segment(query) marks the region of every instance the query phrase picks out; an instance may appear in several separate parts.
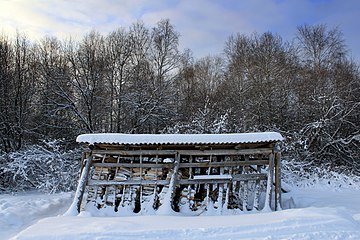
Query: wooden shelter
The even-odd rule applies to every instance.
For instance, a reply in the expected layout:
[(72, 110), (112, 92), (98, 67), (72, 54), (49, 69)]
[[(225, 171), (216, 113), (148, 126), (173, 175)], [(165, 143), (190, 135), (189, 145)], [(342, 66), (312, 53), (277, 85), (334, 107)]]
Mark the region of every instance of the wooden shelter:
[(87, 148), (83, 153), (83, 159), (82, 172), (73, 205), (79, 211), (90, 208), (105, 209), (117, 212), (126, 211), (136, 213), (157, 212), (158, 214), (170, 211), (196, 215), (211, 209), (219, 212), (228, 211), (243, 211), (268, 209), (277, 210), (281, 208), (280, 151), (277, 143), (284, 140), (279, 133), (271, 132), (262, 133), (222, 134), (87, 134), (78, 136), (77, 142), (86, 144)]

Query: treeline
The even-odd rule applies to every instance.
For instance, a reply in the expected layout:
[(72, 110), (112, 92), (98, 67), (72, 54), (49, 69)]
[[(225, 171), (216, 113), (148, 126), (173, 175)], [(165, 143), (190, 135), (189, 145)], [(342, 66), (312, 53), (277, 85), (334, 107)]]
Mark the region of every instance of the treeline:
[(0, 149), (4, 152), (13, 152), (46, 139), (60, 139), (72, 146), (77, 134), (98, 132), (151, 133), (215, 133), (261, 131), (272, 130), (281, 132), (287, 139), (285, 152), (289, 158), (325, 163), (332, 167), (351, 166), (351, 170), (359, 172), (360, 110), (360, 85), (358, 64), (351, 59), (341, 31), (336, 28), (330, 29), (323, 25), (305, 25), (298, 27), (296, 35), (290, 42), (271, 32), (250, 35), (234, 34), (224, 43), (223, 55), (194, 59), (190, 50), (179, 50), (179, 34), (169, 20), (160, 20), (152, 29), (139, 21), (126, 28), (120, 28), (106, 35), (93, 31), (78, 41), (46, 37), (36, 43), (21, 34), (11, 38), (3, 34), (0, 39)]

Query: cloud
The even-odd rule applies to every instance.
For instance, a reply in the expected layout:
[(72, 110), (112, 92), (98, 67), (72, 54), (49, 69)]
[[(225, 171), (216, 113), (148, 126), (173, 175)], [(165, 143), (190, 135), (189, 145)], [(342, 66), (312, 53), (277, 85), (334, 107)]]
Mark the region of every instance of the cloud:
[(262, 33), (266, 31), (277, 33), (287, 40), (291, 40), (296, 31), (296, 27), (305, 23), (311, 24), (326, 23), (330, 27), (340, 26), (349, 45), (355, 56), (360, 57), (360, 48), (357, 43), (360, 35), (357, 25), (360, 20), (358, 12), (360, 2), (356, 0), (296, 0), (292, 1), (280, 0), (225, 0), (221, 1), (215, 0), (171, 0), (167, 1), (157, 0), (99, 0), (0, 0), (0, 31), (13, 34), (18, 30), (25, 33), (31, 38), (38, 39), (46, 35), (52, 35), (62, 38), (71, 37), (79, 39), (85, 34), (94, 29), (104, 34), (121, 27), (128, 27), (138, 19), (142, 19), (148, 27), (153, 27), (160, 19), (169, 18), (177, 31), (181, 34), (181, 48), (190, 48), (198, 56), (204, 56), (208, 54), (216, 54), (221, 52), (228, 37), (232, 34), (238, 33), (250, 34), (254, 32)]

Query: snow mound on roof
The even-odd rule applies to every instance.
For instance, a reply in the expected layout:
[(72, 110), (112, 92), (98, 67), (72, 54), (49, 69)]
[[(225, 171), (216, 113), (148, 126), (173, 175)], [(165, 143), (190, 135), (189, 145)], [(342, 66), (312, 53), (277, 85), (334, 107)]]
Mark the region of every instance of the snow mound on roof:
[(77, 142), (82, 143), (86, 143), (90, 144), (101, 143), (131, 145), (139, 145), (162, 144), (172, 144), (176, 145), (181, 144), (218, 144), (241, 143), (275, 142), (284, 140), (280, 133), (274, 132), (259, 132), (257, 133), (242, 133), (220, 134), (130, 134), (108, 133), (87, 134), (79, 135), (76, 140)]

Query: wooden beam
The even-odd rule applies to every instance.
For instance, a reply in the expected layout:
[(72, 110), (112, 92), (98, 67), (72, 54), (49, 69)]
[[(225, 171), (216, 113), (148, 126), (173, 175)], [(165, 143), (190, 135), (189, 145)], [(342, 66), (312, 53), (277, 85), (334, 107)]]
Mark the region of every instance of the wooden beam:
[(159, 164), (153, 163), (114, 163), (93, 163), (92, 165), (96, 167), (116, 167), (141, 168), (173, 168), (174, 164), (175, 163), (157, 163)]
[(272, 152), (269, 157), (269, 159), (270, 163), (268, 168), (267, 187), (266, 191), (265, 204), (264, 208), (268, 210), (271, 210), (272, 191), (273, 180), (274, 172), (274, 155)]
[(237, 175), (233, 175), (231, 179), (227, 178), (221, 179), (182, 179), (178, 181), (179, 185), (196, 184), (212, 184), (223, 183), (227, 183), (235, 181), (258, 180), (256, 179), (265, 180), (267, 179), (267, 174), (239, 174)]
[[(257, 165), (268, 165), (270, 161), (266, 160), (250, 160), (246, 161), (238, 161), (216, 162), (197, 162), (181, 163), (179, 164), (179, 168), (184, 168), (205, 167), (227, 167)], [(123, 167), (144, 168), (173, 168), (174, 164), (175, 163), (157, 163), (159, 164), (153, 163), (99, 163), (93, 163), (92, 165), (96, 167)]]
[(236, 161), (216, 162), (202, 162), (184, 163), (180, 163), (180, 168), (197, 167), (231, 167), (240, 166), (259, 165), (268, 165), (270, 161), (266, 160), (250, 160), (248, 161)]
[(178, 179), (178, 175), (180, 162), (180, 154), (177, 153), (175, 157), (174, 167), (173, 169), (173, 173), (171, 177), (169, 185), (169, 189), (171, 197), (171, 205), (173, 202), (173, 198), (175, 194), (175, 190), (177, 183)]
[(80, 178), (76, 191), (74, 199), (71, 205), (66, 214), (74, 214), (71, 212), (74, 212), (76, 210), (79, 214), (80, 210), (82, 201), (85, 189), (85, 188), (87, 185), (89, 172), (93, 156), (90, 153), (90, 156), (84, 160), (84, 167), (82, 170)]
[(89, 180), (88, 182), (88, 186), (103, 186), (120, 185), (124, 186), (125, 185), (132, 185), (130, 186), (137, 185), (168, 185), (170, 182), (170, 180), (120, 180), (122, 181), (114, 180), (110, 180), (106, 181), (102, 180)]
[(187, 156), (191, 155), (196, 156), (204, 156), (215, 155), (213, 156), (222, 155), (241, 155), (264, 154), (269, 154), (274, 150), (271, 148), (257, 148), (253, 149), (224, 149), (202, 150), (93, 150), (93, 154), (107, 154), (114, 155), (133, 156), (137, 156), (144, 155), (142, 156), (170, 155), (174, 155), (177, 153)]
[(275, 211), (280, 210), (281, 210), (281, 157), (280, 153), (276, 153), (275, 156)]
[(133, 156), (138, 156), (142, 155), (147, 156), (166, 155), (175, 155), (177, 151), (173, 150), (93, 150), (93, 153), (96, 154), (107, 154), (114, 155)]
[(261, 148), (257, 149), (223, 149), (203, 150), (181, 150), (177, 151), (182, 155), (203, 156), (209, 156), (211, 155), (216, 156), (220, 156), (243, 155), (262, 154), (268, 154), (272, 152), (272, 148)]
[[(228, 183), (234, 181), (238, 181), (255, 180), (259, 179), (260, 180), (267, 180), (267, 174), (238, 174), (234, 175), (230, 178), (199, 179), (181, 179), (174, 182), (174, 185), (179, 185), (200, 184), (204, 184), (208, 183), (211, 184), (224, 183)], [(169, 185), (171, 180), (123, 180), (119, 181), (115, 180), (88, 180), (88, 186), (99, 186), (122, 185)]]

